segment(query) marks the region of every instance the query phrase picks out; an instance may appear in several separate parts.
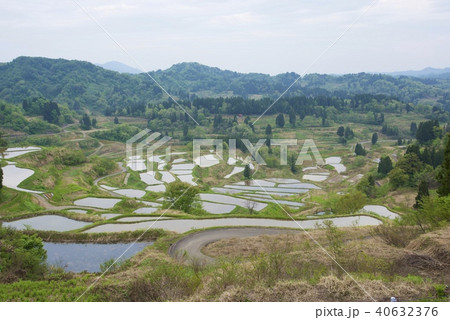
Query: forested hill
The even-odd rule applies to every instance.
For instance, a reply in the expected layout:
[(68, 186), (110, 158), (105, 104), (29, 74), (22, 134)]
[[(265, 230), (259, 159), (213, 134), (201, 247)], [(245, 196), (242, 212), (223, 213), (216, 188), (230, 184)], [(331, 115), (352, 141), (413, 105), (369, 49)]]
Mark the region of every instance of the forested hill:
[[(0, 98), (13, 103), (20, 103), (25, 99), (31, 97), (42, 97), (67, 105), (75, 110), (86, 108), (100, 111), (108, 107), (119, 108), (135, 103), (156, 101), (166, 98), (147, 74), (123, 74), (103, 69), (88, 62), (70, 60), (29, 57), (19, 57), (11, 62), (0, 65)], [(186, 99), (195, 95), (200, 97), (229, 96), (242, 96), (246, 98), (257, 98), (261, 96), (275, 97), (285, 90), (299, 75), (295, 73), (288, 73), (272, 76), (256, 73), (244, 74), (206, 66), (196, 63), (179, 63), (168, 69), (149, 72), (166, 89), (175, 96)], [(360, 73), (339, 76), (312, 74), (306, 75), (289, 91), (288, 95), (301, 95), (314, 96), (325, 95), (343, 98), (362, 93), (380, 94), (397, 97), (405, 102), (419, 103), (425, 101), (449, 109), (450, 95), (450, 79), (443, 78), (427, 79), (402, 76), (394, 77), (388, 75)]]

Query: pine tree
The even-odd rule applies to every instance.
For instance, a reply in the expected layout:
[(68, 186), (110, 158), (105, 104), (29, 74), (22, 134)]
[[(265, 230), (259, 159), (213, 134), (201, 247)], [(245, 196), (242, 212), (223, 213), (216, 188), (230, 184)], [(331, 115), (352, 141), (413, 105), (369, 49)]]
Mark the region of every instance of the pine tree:
[(419, 185), (418, 189), (418, 193), (415, 199), (416, 200), (414, 205), (413, 207), (417, 209), (422, 207), (422, 202), (424, 197), (429, 197), (429, 193), (428, 184), (426, 181), (422, 180)]
[(284, 116), (281, 112), (276, 118), (276, 123), (277, 127), (283, 128), (285, 124), (285, 121)]
[(337, 131), (337, 135), (340, 137), (343, 137), (344, 136), (345, 128), (342, 126), (340, 126)]
[(378, 135), (375, 131), (375, 133), (373, 133), (371, 141), (373, 146), (374, 145), (377, 143), (378, 139)]
[(93, 118), (92, 121), (92, 127), (96, 128), (97, 126), (97, 122), (96, 118)]
[(297, 169), (298, 170), (296, 166), (296, 158), (294, 154), (290, 154), (288, 158), (288, 164), (292, 173), (297, 173)]
[(119, 124), (119, 120), (117, 116), (114, 118), (114, 124)]
[(290, 112), (289, 113), (289, 123), (293, 126), (291, 127), (295, 127), (296, 123), (296, 115), (293, 109), (291, 108)]
[(365, 149), (363, 148), (361, 144), (357, 143), (355, 149), (355, 154), (361, 156), (365, 156), (367, 154)]
[(387, 175), (393, 168), (393, 165), (391, 160), (389, 156), (386, 156), (381, 158), (379, 163), (377, 172), (383, 175)]
[(186, 123), (183, 125), (183, 139), (186, 140), (187, 140), (188, 136), (188, 131), (189, 129)]
[(410, 127), (410, 131), (412, 136), (415, 136), (417, 131), (417, 124), (415, 122), (411, 122)]
[(344, 135), (347, 140), (353, 139), (354, 138), (354, 134), (353, 130), (349, 127), (346, 127), (345, 130)]
[(251, 178), (251, 170), (249, 164), (247, 164), (244, 169), (243, 173), (245, 180), (250, 180)]
[(3, 170), (0, 164), (0, 190), (2, 189), (3, 185)]
[(87, 114), (85, 113), (80, 121), (80, 127), (84, 130), (90, 130), (92, 125), (91, 122), (91, 120)]
[(270, 124), (268, 124), (265, 130), (265, 133), (267, 137), (270, 137), (272, 134), (272, 128)]
[(444, 158), (442, 163), (442, 167), (440, 172), (438, 176), (438, 181), (440, 182), (440, 186), (437, 191), (438, 193), (441, 197), (446, 196), (450, 194), (450, 134), (448, 134), (447, 137), (447, 143), (444, 154)]

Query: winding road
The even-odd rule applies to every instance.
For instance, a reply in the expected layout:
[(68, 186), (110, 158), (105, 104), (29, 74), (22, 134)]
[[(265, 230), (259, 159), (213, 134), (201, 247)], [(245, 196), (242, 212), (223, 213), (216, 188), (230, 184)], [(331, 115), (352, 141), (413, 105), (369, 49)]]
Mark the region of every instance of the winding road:
[(169, 247), (169, 254), (173, 257), (177, 258), (186, 255), (191, 259), (194, 259), (200, 263), (209, 264), (213, 263), (215, 259), (211, 257), (204, 255), (201, 251), (202, 248), (209, 244), (223, 239), (238, 238), (245, 238), (255, 236), (280, 234), (295, 233), (302, 232), (297, 230), (266, 228), (229, 228), (213, 229), (202, 231), (188, 235)]

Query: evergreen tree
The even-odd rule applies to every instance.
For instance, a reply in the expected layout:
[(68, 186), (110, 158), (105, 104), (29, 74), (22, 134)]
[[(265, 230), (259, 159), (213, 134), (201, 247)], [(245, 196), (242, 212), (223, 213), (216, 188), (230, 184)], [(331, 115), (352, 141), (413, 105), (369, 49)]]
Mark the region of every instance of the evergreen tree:
[(3, 187), (3, 170), (1, 166), (1, 163), (0, 165), (0, 191)]
[(85, 113), (80, 121), (80, 126), (82, 130), (90, 130), (92, 125), (91, 120), (87, 114)]
[(377, 172), (383, 175), (387, 175), (393, 168), (393, 165), (391, 160), (389, 156), (386, 156), (381, 158), (379, 163)]
[(281, 112), (276, 118), (276, 123), (277, 127), (283, 128), (285, 124), (285, 121), (284, 116)]
[(293, 109), (291, 108), (290, 112), (289, 113), (289, 122), (294, 128), (296, 124), (296, 115)]
[(265, 130), (265, 133), (267, 137), (271, 137), (272, 133), (272, 128), (270, 124), (268, 124)]
[(349, 140), (354, 138), (354, 134), (353, 130), (349, 127), (346, 127), (345, 130), (344, 134), (345, 138), (345, 139)]
[(421, 158), (420, 156), (421, 161), (425, 163), (426, 164), (432, 165), (431, 153), (428, 147), (427, 146), (421, 154)]
[(97, 126), (97, 122), (96, 118), (93, 118), (92, 121), (92, 127), (96, 128)]
[(375, 133), (373, 133), (371, 141), (373, 146), (374, 145), (377, 143), (378, 139), (378, 135), (375, 131)]
[(119, 124), (119, 120), (117, 116), (114, 118), (114, 124)]
[(48, 101), (43, 105), (42, 110), (43, 119), (48, 122), (54, 124), (59, 124), (61, 114), (58, 105), (54, 102)]
[(245, 180), (250, 180), (251, 178), (251, 170), (249, 164), (247, 164), (244, 169), (243, 173)]
[(411, 122), (410, 127), (410, 132), (412, 136), (415, 136), (417, 131), (417, 124), (415, 122)]
[(425, 197), (429, 197), (429, 194), (428, 183), (424, 180), (420, 182), (418, 189), (418, 193), (415, 199), (415, 203), (413, 207), (417, 209), (422, 207), (423, 198)]
[(188, 136), (188, 131), (189, 129), (186, 123), (184, 123), (183, 128), (183, 139), (186, 140), (187, 140)]
[(361, 156), (365, 156), (367, 153), (365, 149), (363, 148), (361, 144), (357, 143), (355, 149), (355, 154)]
[(342, 126), (340, 126), (337, 131), (337, 135), (340, 137), (343, 137), (345, 132), (345, 128)]
[(442, 197), (446, 196), (450, 194), (450, 134), (448, 134), (447, 137), (447, 144), (445, 149), (444, 154), (441, 170), (438, 175), (438, 181), (440, 182), (440, 186), (437, 191), (440, 196)]
[(288, 158), (288, 164), (292, 173), (297, 173), (297, 169), (298, 170), (296, 166), (296, 158), (294, 154), (290, 154)]
[(424, 122), (420, 122), (416, 133), (416, 139), (422, 144), (429, 142), (437, 138), (436, 133), (435, 127), (439, 128), (439, 124), (437, 120), (431, 120)]

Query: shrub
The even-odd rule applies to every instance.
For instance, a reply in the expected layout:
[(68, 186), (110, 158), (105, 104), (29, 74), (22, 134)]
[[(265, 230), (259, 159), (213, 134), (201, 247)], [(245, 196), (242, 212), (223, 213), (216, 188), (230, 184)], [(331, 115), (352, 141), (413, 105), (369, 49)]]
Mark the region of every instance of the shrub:
[(353, 214), (359, 210), (365, 205), (366, 201), (366, 195), (359, 191), (354, 191), (339, 198), (333, 205), (332, 211), (338, 214)]
[(374, 228), (374, 235), (379, 236), (386, 244), (397, 247), (405, 247), (409, 244), (411, 240), (415, 239), (419, 234), (419, 230), (416, 228), (402, 225), (388, 224), (384, 223)]
[(46, 268), (45, 262), (47, 257), (46, 251), (43, 247), (42, 240), (35, 235), (24, 235), (10, 228), (4, 228), (0, 227), (0, 282), (13, 282), (22, 279), (37, 280), (45, 274)]
[(92, 168), (99, 177), (104, 176), (114, 171), (116, 167), (116, 163), (113, 160), (105, 158), (96, 157), (93, 161), (94, 163)]
[(198, 188), (190, 185), (188, 183), (176, 181), (168, 184), (165, 194), (165, 199), (163, 207), (182, 211), (189, 212), (192, 206), (196, 196), (200, 190)]
[(86, 162), (86, 158), (82, 151), (76, 150), (67, 150), (62, 154), (61, 159), (62, 163), (65, 165), (69, 166), (73, 166), (81, 164)]

